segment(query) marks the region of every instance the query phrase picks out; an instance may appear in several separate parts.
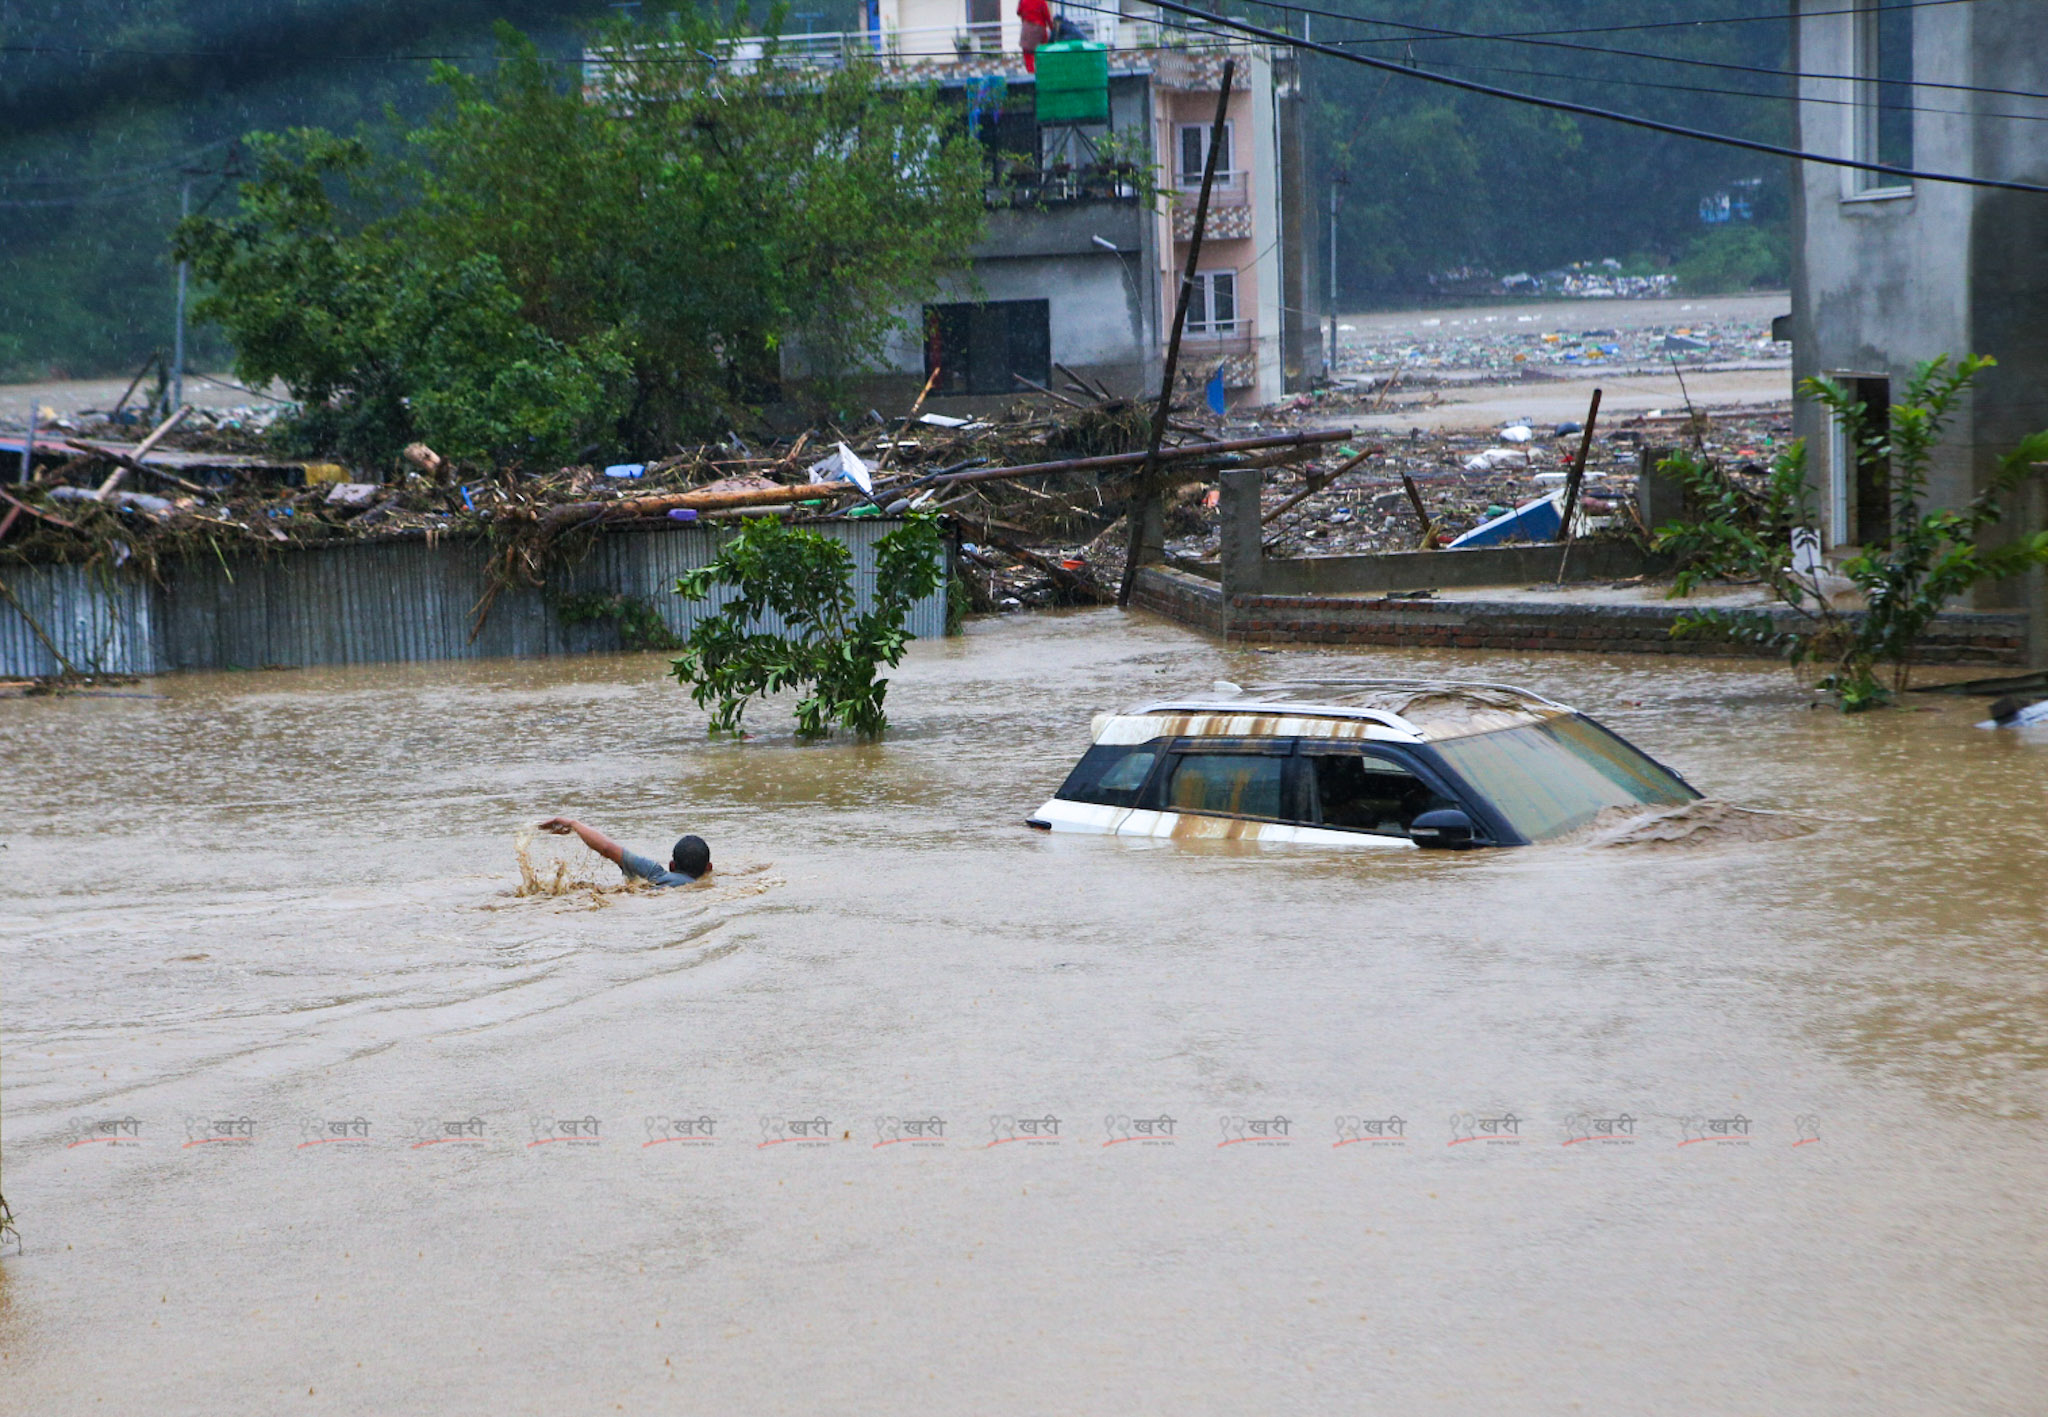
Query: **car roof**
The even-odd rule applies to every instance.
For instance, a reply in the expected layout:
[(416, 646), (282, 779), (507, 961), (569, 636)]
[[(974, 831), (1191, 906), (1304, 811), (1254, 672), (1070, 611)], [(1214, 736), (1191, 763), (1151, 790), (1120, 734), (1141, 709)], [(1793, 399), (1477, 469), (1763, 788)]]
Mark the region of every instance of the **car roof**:
[(1336, 736), (1358, 736), (1367, 724), (1394, 730), (1389, 735), (1427, 742), (1534, 724), (1574, 710), (1527, 689), (1497, 683), (1443, 679), (1345, 678), (1290, 680), (1242, 687), (1219, 681), (1209, 693), (1147, 702), (1127, 709), (1122, 716), (1178, 719), (1168, 730), (1178, 736), (1249, 736), (1294, 735), (1313, 730), (1313, 719), (1350, 726)]

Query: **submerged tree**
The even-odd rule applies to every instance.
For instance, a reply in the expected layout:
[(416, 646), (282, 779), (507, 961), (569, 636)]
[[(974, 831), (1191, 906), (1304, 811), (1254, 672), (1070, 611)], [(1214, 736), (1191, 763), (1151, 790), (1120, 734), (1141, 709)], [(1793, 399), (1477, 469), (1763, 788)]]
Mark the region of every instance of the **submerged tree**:
[(738, 45), (738, 31), (691, 10), (606, 28), (585, 67), (560, 73), (516, 30), (500, 27), (498, 63), (481, 75), (438, 64), (432, 76), (446, 102), (426, 125), (372, 142), (309, 129), (250, 136), (256, 168), (235, 214), (187, 221), (176, 243), (207, 287), (194, 312), (228, 331), (243, 380), (282, 380), (303, 405), (299, 435), (362, 459), (385, 460), (415, 437), (458, 459), (547, 461), (618, 441), (643, 446), (722, 429), (773, 387), (783, 343), (796, 334), (850, 368), (877, 354), (903, 306), (964, 257), (983, 220), (978, 148), (930, 90), (888, 82), (875, 64), (822, 70)]
[[(1815, 522), (1803, 440), (1795, 442), (1776, 458), (1761, 496), (1748, 491), (1705, 457), (1682, 454), (1661, 465), (1688, 485), (1702, 511), (1697, 519), (1657, 529), (1655, 546), (1682, 559), (1673, 594), (1684, 595), (1705, 579), (1760, 582), (1791, 614), (1788, 622), (1763, 611), (1704, 610), (1675, 621), (1674, 636), (1720, 637), (1781, 652), (1794, 667), (1812, 662), (1825, 668), (1819, 682), (1847, 713), (1883, 706), (1908, 687), (1922, 637), (1940, 613), (1982, 583), (2007, 578), (2048, 562), (2048, 529), (2024, 528), (2003, 543), (1990, 544), (1988, 535), (2003, 519), (2002, 500), (2048, 459), (2048, 429), (2030, 435), (1998, 459), (1997, 469), (1963, 508), (1926, 506), (1933, 453), (1957, 405), (1993, 357), (1972, 355), (1953, 361), (1944, 354), (1917, 366), (1899, 402), (1880, 420), (1845, 386), (1826, 378), (1807, 380), (1802, 388), (1838, 419), (1860, 457), (1886, 465), (1890, 535), (1883, 544), (1864, 547), (1838, 567), (1843, 585), (1860, 593), (1864, 608), (1853, 613), (1834, 604), (1823, 575), (1799, 567), (1792, 548), (1793, 530)], [(1889, 685), (1878, 678), (1879, 665), (1889, 669)]]
[(807, 690), (793, 709), (799, 738), (821, 738), (840, 725), (863, 739), (879, 738), (888, 725), (883, 707), (888, 681), (876, 677), (878, 665), (896, 666), (913, 636), (903, 626), (907, 612), (941, 585), (943, 542), (934, 518), (913, 514), (875, 543), (876, 577), (868, 610), (860, 610), (853, 584), (853, 557), (845, 543), (774, 517), (747, 518), (741, 531), (725, 543), (714, 563), (680, 577), (676, 592), (693, 601), (709, 600), (722, 589), (729, 593), (716, 612), (698, 620), (671, 672), (701, 706), (716, 704), (710, 731), (738, 734), (751, 699), (791, 689)]

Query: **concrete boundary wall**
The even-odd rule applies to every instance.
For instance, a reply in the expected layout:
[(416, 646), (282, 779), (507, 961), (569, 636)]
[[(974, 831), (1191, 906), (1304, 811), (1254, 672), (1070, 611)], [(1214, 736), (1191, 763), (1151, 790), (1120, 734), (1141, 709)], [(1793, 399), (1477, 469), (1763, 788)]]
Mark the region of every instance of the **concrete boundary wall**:
[[(1682, 603), (1589, 605), (1582, 603), (1541, 604), (1520, 601), (1420, 600), (1366, 596), (1224, 595), (1220, 585), (1183, 571), (1154, 566), (1139, 571), (1131, 602), (1136, 606), (1235, 644), (1372, 644), (1393, 646), (1759, 657), (1753, 647), (1709, 640), (1672, 638), (1671, 625), (1689, 608)], [(1955, 612), (1941, 616), (1923, 642), (1922, 662), (2014, 666), (2025, 663), (2025, 617), (2017, 613)]]
[[(1578, 580), (1619, 580), (1668, 569), (1668, 558), (1655, 556), (1630, 541), (1586, 540), (1571, 545), (1546, 544), (1358, 555), (1260, 559), (1259, 576), (1263, 593), (1289, 595), (1328, 595), (1521, 585), (1556, 581), (1561, 567)], [(1222, 562), (1180, 563), (1180, 569), (1214, 582), (1221, 579)]]
[[(62, 669), (21, 613), (25, 612), (80, 672), (149, 675), (171, 671), (539, 656), (614, 651), (621, 646), (612, 623), (564, 624), (541, 589), (523, 586), (500, 593), (475, 640), (470, 636), (493, 545), (483, 539), (441, 540), (432, 545), (417, 537), (172, 563), (161, 586), (129, 572), (61, 565), (0, 568), (21, 610), (0, 599), (0, 677), (50, 676)], [(598, 591), (641, 597), (680, 638), (710, 607), (685, 603), (672, 592), (678, 576), (715, 558), (718, 543), (735, 529), (728, 524), (616, 530), (597, 536), (586, 557), (561, 569), (550, 585), (559, 593)], [(847, 544), (854, 557), (856, 590), (863, 606), (872, 602), (876, 542), (899, 522), (877, 518), (818, 524), (817, 529)], [(905, 618), (918, 637), (940, 637), (945, 631), (947, 592), (944, 584)]]

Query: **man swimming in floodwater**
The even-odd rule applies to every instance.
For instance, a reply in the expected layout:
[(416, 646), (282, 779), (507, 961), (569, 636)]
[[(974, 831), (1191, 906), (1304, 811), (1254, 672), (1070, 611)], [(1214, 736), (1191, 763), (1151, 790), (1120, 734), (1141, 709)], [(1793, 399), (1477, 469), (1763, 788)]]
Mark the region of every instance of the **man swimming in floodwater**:
[(692, 884), (712, 871), (708, 846), (699, 836), (687, 835), (675, 842), (668, 868), (664, 868), (651, 859), (625, 849), (604, 834), (573, 819), (555, 817), (539, 824), (538, 829), (556, 835), (575, 835), (592, 850), (616, 864), (628, 875), (637, 877), (657, 887), (666, 887)]

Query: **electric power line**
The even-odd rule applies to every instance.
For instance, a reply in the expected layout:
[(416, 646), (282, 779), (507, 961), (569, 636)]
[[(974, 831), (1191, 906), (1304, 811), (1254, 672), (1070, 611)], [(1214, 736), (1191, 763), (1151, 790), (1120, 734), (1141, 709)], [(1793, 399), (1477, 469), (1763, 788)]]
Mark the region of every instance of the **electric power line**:
[[(1223, 27), (1281, 46), (1321, 53), (1340, 60), (1512, 102), (1606, 120), (1675, 136), (1777, 156), (1911, 179), (2048, 195), (2048, 186), (1907, 168), (1799, 150), (1776, 144), (1706, 131), (1589, 105), (1503, 89), (1370, 56), (1355, 54), (1318, 42), (1300, 39), (1240, 20), (1215, 15), (1169, 0), (1150, 0), (1155, 6), (1202, 21), (1201, 27), (1183, 22), (1175, 27), (1200, 34), (1208, 27)], [(1066, 0), (1070, 7), (1116, 14), (1096, 6)]]
[[(1366, 37), (1342, 42), (1352, 44), (1418, 43), (1434, 39), (1506, 42), (1606, 56), (1710, 68), (1797, 80), (1807, 79), (1855, 83), (1866, 81), (1863, 76), (1768, 68), (1725, 61), (1683, 57), (1538, 38), (1529, 35), (1485, 34), (1362, 16), (1280, 0), (1254, 0), (1264, 8), (1402, 30), (1408, 34), (1399, 39)], [(1921, 87), (2033, 99), (2048, 99), (2047, 93), (1916, 79), (1885, 82)], [(1963, 3), (1967, 0), (1922, 0), (1922, 3)], [(1217, 23), (1228, 23), (1221, 16), (1204, 16)]]
[(1820, 98), (1793, 94), (1770, 94), (1747, 90), (1664, 83), (1651, 80), (1636, 80), (1489, 65), (1467, 64), (1444, 60), (1430, 61), (1442, 69), (1498, 73), (1673, 92), (1724, 96), (1783, 102), (1815, 103), (1830, 106), (1977, 118), (2048, 122), (2048, 114), (1981, 113), (1967, 109), (1962, 110), (1901, 103), (1869, 103), (1853, 99)]

